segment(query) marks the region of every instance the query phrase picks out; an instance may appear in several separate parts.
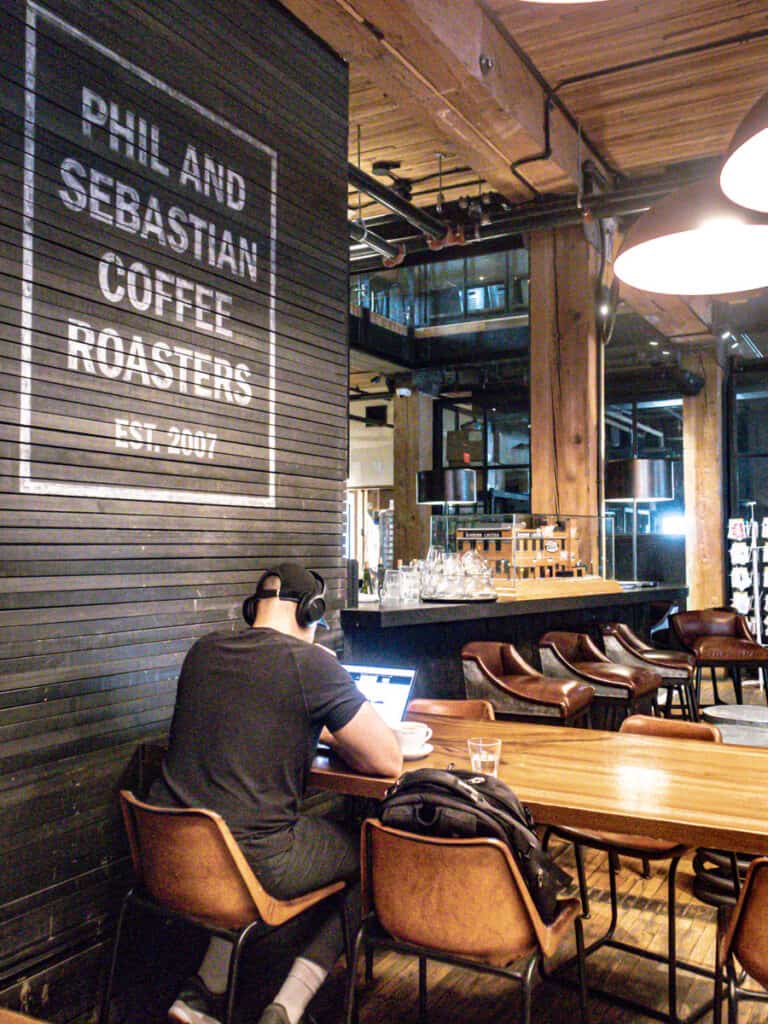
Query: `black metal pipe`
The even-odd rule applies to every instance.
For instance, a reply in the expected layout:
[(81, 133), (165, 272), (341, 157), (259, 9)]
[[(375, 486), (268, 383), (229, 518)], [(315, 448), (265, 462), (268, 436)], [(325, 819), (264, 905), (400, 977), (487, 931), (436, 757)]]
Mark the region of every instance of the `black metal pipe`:
[[(466, 242), (470, 244), (525, 232), (581, 224), (588, 215), (594, 220), (639, 214), (646, 211), (658, 200), (680, 187), (710, 177), (720, 166), (719, 157), (698, 162), (684, 171), (658, 179), (650, 179), (604, 193), (585, 196), (580, 209), (575, 196), (566, 196), (521, 205), (504, 218), (477, 228), (475, 235), (467, 234)], [(406, 252), (406, 261), (410, 262), (409, 256), (424, 251), (423, 241), (418, 238), (409, 238), (403, 242)], [(446, 258), (450, 258), (450, 247), (442, 251)]]
[(438, 241), (444, 239), (447, 233), (446, 227), (440, 220), (406, 200), (392, 189), (374, 178), (350, 162), (348, 168), (348, 177), (351, 185), (375, 199), (406, 220), (429, 238)]
[(554, 87), (553, 95), (563, 88), (586, 81), (590, 81), (622, 72), (686, 56), (698, 54), (731, 45), (743, 44), (768, 36), (768, 29), (743, 33), (723, 39), (700, 44), (603, 68), (563, 79)]
[(387, 260), (393, 263), (400, 262), (403, 255), (403, 247), (389, 242), (369, 229), (362, 223), (349, 221), (349, 236), (354, 242), (363, 243)]

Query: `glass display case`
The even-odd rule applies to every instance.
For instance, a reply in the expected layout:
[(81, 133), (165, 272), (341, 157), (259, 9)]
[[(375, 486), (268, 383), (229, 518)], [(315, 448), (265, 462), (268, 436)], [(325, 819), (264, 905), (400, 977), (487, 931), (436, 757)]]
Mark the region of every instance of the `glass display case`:
[(614, 522), (613, 517), (515, 513), (502, 515), (437, 515), (431, 517), (430, 552), (441, 552), (461, 557), (470, 552), (478, 556), (485, 562), (497, 589), (514, 589), (519, 585), (529, 585), (535, 582), (614, 580)]

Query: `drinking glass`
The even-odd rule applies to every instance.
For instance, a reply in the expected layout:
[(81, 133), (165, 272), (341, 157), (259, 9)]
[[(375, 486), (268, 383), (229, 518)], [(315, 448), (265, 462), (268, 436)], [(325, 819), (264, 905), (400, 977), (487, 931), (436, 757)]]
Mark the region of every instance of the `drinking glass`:
[(497, 739), (478, 737), (468, 738), (468, 750), (472, 772), (498, 777), (498, 773), (501, 751), (501, 740)]
[(403, 567), (399, 570), (400, 578), (401, 593), (403, 601), (418, 601), (420, 593), (420, 579), (418, 570), (414, 567)]
[(386, 569), (380, 595), (380, 603), (397, 603), (403, 598), (401, 576), (399, 571), (395, 569)]

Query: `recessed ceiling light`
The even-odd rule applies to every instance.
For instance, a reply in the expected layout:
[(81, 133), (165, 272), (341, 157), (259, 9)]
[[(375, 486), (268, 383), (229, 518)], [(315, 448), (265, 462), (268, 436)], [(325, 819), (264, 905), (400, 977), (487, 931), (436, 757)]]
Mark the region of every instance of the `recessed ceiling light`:
[(653, 347), (657, 347), (660, 343), (656, 340), (649, 340), (649, 345)]
[(669, 349), (664, 349), (661, 354), (666, 356), (671, 354)]
[(649, 292), (680, 295), (713, 295), (761, 288), (768, 285), (768, 218), (736, 206), (724, 197), (716, 182), (707, 181), (687, 186), (664, 198), (634, 224), (627, 233), (614, 267), (616, 275), (627, 284)]

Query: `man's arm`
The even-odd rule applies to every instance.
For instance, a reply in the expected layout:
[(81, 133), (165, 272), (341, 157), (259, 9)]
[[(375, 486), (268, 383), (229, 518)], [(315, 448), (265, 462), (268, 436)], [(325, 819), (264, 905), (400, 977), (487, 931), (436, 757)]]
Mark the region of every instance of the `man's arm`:
[(396, 736), (367, 700), (348, 723), (334, 733), (324, 729), (321, 738), (352, 767), (361, 772), (388, 777), (398, 777), (402, 770), (402, 756)]

